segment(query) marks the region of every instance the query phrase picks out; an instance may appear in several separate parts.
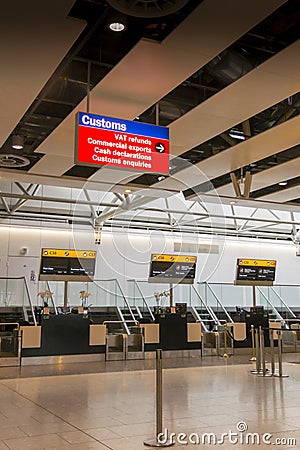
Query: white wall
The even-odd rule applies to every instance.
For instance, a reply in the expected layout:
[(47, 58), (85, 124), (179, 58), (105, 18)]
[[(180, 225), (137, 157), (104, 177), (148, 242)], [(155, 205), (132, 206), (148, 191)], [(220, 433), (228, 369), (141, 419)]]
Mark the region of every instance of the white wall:
[[(38, 276), (41, 250), (43, 247), (89, 249), (97, 250), (96, 271), (95, 278), (102, 279), (117, 278), (125, 292), (128, 292), (128, 279), (147, 280), (151, 253), (173, 253), (174, 242), (179, 240), (189, 243), (206, 243), (219, 244), (220, 254), (198, 254), (197, 275), (197, 281), (232, 283), (234, 279), (236, 262), (237, 258), (277, 259), (277, 267), (276, 284), (293, 285), (300, 284), (299, 276), (300, 258), (295, 256), (295, 246), (290, 242), (271, 241), (254, 239), (236, 238), (222, 238), (187, 235), (175, 236), (162, 232), (139, 232), (103, 231), (101, 245), (95, 247), (93, 231), (72, 230), (3, 226), (0, 230), (0, 264), (1, 276), (26, 276), (32, 297), (35, 301), (40, 287), (37, 281), (30, 281), (30, 273), (33, 269)], [(237, 289), (237, 298), (229, 299), (226, 303), (243, 305), (248, 303), (248, 295)], [(28, 249), (26, 256), (20, 256), (20, 250), (23, 246)], [(155, 289), (151, 284), (148, 289), (152, 296)]]

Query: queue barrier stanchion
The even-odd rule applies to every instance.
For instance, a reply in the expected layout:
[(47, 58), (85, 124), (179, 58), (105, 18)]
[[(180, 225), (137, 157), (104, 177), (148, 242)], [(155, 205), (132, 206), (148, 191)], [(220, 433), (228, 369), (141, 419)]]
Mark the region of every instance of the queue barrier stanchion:
[(274, 348), (274, 331), (275, 330), (271, 329), (269, 331), (270, 344), (270, 348), (271, 364), (271, 374), (274, 375), (275, 373), (275, 365)]
[(259, 338), (259, 331), (257, 328), (253, 331), (255, 331), (254, 341), (255, 345), (255, 355), (256, 369), (251, 370), (250, 373), (258, 375), (261, 371), (261, 363), (260, 359), (261, 355), (260, 353)]
[(255, 346), (255, 331), (253, 323), (251, 326), (251, 336), (252, 352), (252, 356), (249, 361), (253, 361), (254, 362), (256, 361)]
[(261, 377), (268, 377), (272, 375), (266, 367), (265, 349), (264, 340), (264, 331), (261, 326), (258, 326), (260, 327), (255, 329), (255, 338), (256, 368), (255, 370), (251, 370), (250, 373), (254, 374)]
[(286, 374), (283, 374), (282, 367), (282, 345), (283, 347), (282, 340), (282, 335), (283, 331), (281, 330), (276, 330), (277, 337), (278, 343), (278, 370), (275, 370), (275, 373), (272, 375), (279, 378), (285, 378), (290, 376)]
[(157, 348), (156, 353), (156, 433), (155, 437), (143, 442), (145, 446), (154, 447), (169, 447), (175, 445), (175, 443), (173, 440), (169, 440), (167, 436), (163, 436), (163, 427), (162, 410), (163, 406), (162, 403), (163, 399), (162, 384), (162, 350)]
[(264, 331), (260, 325), (258, 330), (259, 338), (259, 343), (260, 363), (260, 370), (257, 376), (264, 377), (269, 377), (273, 375), (268, 371), (268, 369), (266, 367), (266, 360), (265, 355), (266, 355), (265, 351), (264, 338)]
[(227, 352), (227, 323), (224, 323), (223, 328), (224, 326), (224, 354), (221, 356), (225, 359), (229, 358), (230, 355)]
[[(261, 326), (257, 329), (255, 329), (255, 340), (256, 362), (256, 369), (249, 372), (261, 377), (270, 377), (274, 376), (279, 378), (288, 377), (288, 374), (283, 374), (282, 367), (282, 336), (283, 330), (269, 329), (270, 345), (271, 370), (267, 369), (266, 366), (265, 350), (264, 341), (264, 331)], [(278, 369), (276, 369), (275, 358), (274, 333), (276, 333), (278, 342)]]

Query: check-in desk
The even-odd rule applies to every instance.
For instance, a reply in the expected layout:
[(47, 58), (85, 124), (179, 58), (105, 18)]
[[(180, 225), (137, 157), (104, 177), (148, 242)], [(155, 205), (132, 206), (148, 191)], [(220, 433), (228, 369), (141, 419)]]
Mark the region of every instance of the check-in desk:
[(188, 323), (186, 314), (176, 313), (155, 314), (155, 323), (141, 325), (144, 330), (144, 335), (145, 357), (147, 357), (147, 353), (159, 348), (170, 353), (168, 353), (171, 357), (173, 351), (182, 351), (197, 350), (200, 355), (201, 353), (201, 337), (202, 335), (200, 323)]
[[(41, 318), (40, 326), (29, 326), (21, 327), (22, 331), (22, 349), (21, 353), (22, 359), (22, 364), (30, 364), (68, 362), (83, 360), (87, 361), (104, 360), (106, 339), (106, 325), (94, 325), (90, 323), (89, 317), (81, 314), (62, 314), (60, 315), (46, 315)], [(80, 359), (77, 358), (80, 354)]]

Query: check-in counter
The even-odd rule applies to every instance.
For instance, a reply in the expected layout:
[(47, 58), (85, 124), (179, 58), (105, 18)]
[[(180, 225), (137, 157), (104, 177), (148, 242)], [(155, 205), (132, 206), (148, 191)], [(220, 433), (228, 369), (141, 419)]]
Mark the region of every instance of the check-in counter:
[(200, 354), (202, 333), (200, 323), (188, 323), (186, 314), (174, 313), (157, 315), (156, 323), (142, 324), (133, 333), (128, 336), (124, 334), (108, 334), (106, 325), (100, 324), (91, 324), (88, 315), (74, 314), (46, 315), (42, 316), (40, 326), (22, 326), (22, 341), (21, 360), (23, 365), (45, 364), (70, 362), (133, 359), (143, 359), (148, 351), (153, 353), (158, 347), (175, 355), (174, 350), (184, 351), (189, 350), (197, 350)]
[(91, 324), (88, 316), (80, 314), (63, 314), (59, 315), (46, 315), (42, 317), (40, 326), (27, 326), (21, 327), (22, 331), (22, 349), (21, 354), (22, 360), (22, 364), (45, 364), (63, 362), (69, 362), (103, 360), (105, 359), (106, 336), (106, 326), (99, 324)]
[(182, 313), (164, 313), (164, 314), (155, 314), (155, 323), (140, 325), (143, 329), (145, 350), (146, 357), (148, 352), (152, 352), (158, 348), (169, 352), (170, 357), (173, 351), (198, 350), (200, 354), (201, 348), (202, 332), (200, 323), (187, 323), (187, 315)]

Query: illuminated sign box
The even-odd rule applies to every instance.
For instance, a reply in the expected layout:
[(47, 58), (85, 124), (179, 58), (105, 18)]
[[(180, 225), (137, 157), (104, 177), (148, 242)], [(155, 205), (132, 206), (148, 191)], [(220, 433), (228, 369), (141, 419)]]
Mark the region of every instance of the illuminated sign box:
[(75, 164), (88, 166), (111, 167), (141, 172), (160, 174), (169, 174), (169, 128), (144, 123), (79, 112), (76, 116), (75, 159)]
[(94, 275), (96, 256), (96, 252), (89, 250), (82, 250), (58, 249), (43, 248), (42, 250), (40, 270), (39, 279), (43, 281), (89, 281)]
[(174, 284), (172, 283), (181, 284), (193, 284), (195, 278), (197, 257), (195, 256), (184, 255), (180, 255), (152, 254), (151, 257), (150, 269), (148, 281), (152, 283), (165, 283)]
[(275, 279), (276, 265), (276, 260), (245, 259), (237, 259), (235, 285), (272, 285)]

